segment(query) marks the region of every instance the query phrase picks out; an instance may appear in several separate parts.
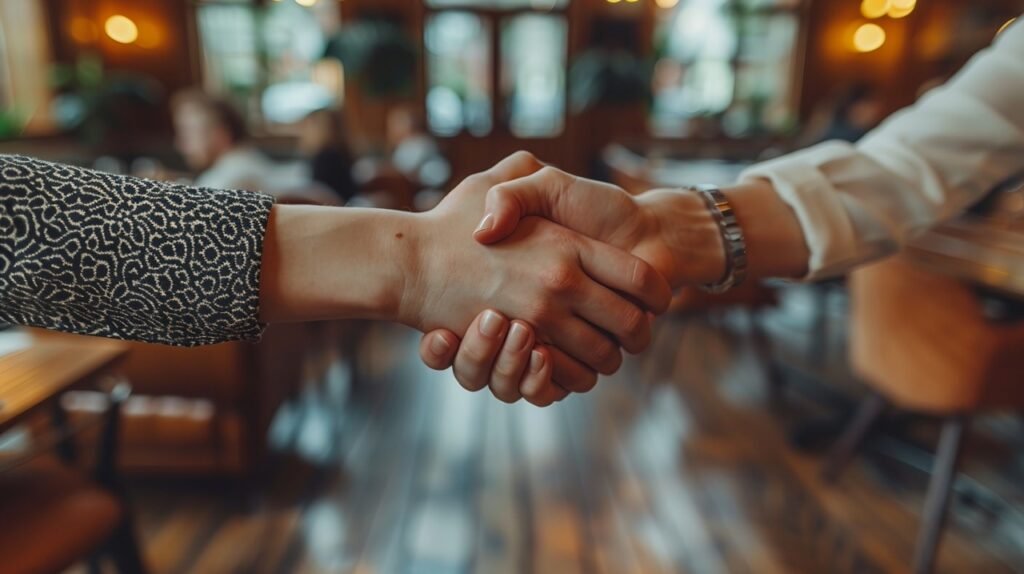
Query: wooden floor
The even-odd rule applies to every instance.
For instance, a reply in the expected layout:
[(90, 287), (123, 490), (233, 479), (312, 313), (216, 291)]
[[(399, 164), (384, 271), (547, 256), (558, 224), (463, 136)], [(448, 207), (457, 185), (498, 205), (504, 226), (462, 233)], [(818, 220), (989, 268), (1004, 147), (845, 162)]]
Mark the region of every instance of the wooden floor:
[[(741, 320), (717, 327), (704, 320), (668, 319), (660, 322), (653, 350), (628, 362), (620, 374), (604, 381), (591, 395), (573, 397), (550, 409), (501, 404), (488, 395), (464, 393), (447, 373), (430, 372), (415, 360), (416, 335), (397, 327), (378, 327), (367, 346), (365, 379), (341, 411), (325, 396), (311, 396), (291, 410), (276, 430), (277, 441), (291, 445), (268, 472), (265, 489), (254, 502), (232, 487), (203, 484), (138, 484), (133, 487), (148, 560), (157, 573), (267, 572), (448, 573), (645, 573), (676, 572), (827, 573), (904, 571), (913, 546), (924, 479), (884, 480), (866, 464), (855, 464), (837, 487), (824, 486), (816, 476), (820, 455), (799, 453), (787, 444), (785, 416), (769, 409), (764, 376)], [(940, 572), (1024, 572), (1024, 530), (1015, 523), (979, 525), (968, 518), (954, 520), (940, 560)], [(969, 462), (980, 473), (1011, 456), (994, 446)], [(1019, 486), (1007, 484), (1001, 493), (1019, 503)]]

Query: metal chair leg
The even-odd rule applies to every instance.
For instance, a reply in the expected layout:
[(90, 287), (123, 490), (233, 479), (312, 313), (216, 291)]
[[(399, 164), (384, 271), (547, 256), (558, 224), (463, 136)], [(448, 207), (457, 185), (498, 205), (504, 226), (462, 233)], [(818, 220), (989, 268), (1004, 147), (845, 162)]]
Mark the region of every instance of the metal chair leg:
[(115, 564), (119, 574), (145, 574), (147, 569), (141, 554), (135, 533), (133, 521), (126, 518), (114, 534), (111, 541), (109, 554)]
[(872, 393), (862, 401), (856, 413), (830, 451), (822, 468), (822, 478), (829, 483), (835, 482), (842, 471), (860, 447), (865, 437), (877, 422), (885, 410), (886, 402), (882, 396), (876, 393)]
[(932, 571), (936, 560), (947, 515), (948, 506), (968, 418), (961, 416), (955, 416), (946, 420), (943, 426), (922, 515), (922, 521), (915, 550), (913, 562), (913, 573), (918, 574), (928, 574)]

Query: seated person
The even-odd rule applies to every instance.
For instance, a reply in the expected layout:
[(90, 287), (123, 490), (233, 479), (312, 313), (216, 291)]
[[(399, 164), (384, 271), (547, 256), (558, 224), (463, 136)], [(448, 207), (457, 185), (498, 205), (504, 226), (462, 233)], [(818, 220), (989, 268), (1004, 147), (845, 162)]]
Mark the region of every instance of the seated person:
[(279, 197), (309, 185), (309, 179), (301, 165), (277, 164), (248, 143), (248, 131), (244, 119), (230, 103), (197, 90), (178, 93), (172, 100), (173, 121), (176, 133), (176, 146), (191, 169), (199, 174), (193, 183), (199, 187), (259, 191)]
[(348, 202), (359, 191), (352, 174), (352, 156), (342, 114), (336, 109), (321, 109), (308, 114), (302, 122), (298, 145), (301, 153), (308, 158), (311, 180), (330, 189), (342, 203)]
[(357, 162), (353, 172), (357, 181), (366, 189), (381, 189), (400, 196), (395, 200), (400, 204), (407, 204), (419, 211), (425, 211), (437, 203), (444, 195), (437, 191), (451, 178), (451, 167), (434, 138), (428, 134), (420, 113), (411, 106), (401, 106), (391, 110), (387, 117), (386, 134), (389, 154), (386, 159), (363, 158)]

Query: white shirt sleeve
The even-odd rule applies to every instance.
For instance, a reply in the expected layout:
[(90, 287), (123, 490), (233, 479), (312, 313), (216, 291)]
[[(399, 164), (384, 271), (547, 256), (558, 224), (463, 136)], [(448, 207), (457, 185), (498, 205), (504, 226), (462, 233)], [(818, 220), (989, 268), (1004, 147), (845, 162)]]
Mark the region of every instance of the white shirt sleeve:
[(841, 274), (861, 263), (890, 253), (933, 225), (960, 212), (1024, 167), (1024, 18), (1001, 33), (994, 45), (978, 54), (948, 84), (930, 91), (916, 104), (897, 113), (855, 145), (832, 141), (749, 168), (740, 180), (759, 178), (770, 180), (779, 194), (794, 210), (803, 229), (811, 255), (808, 280)]

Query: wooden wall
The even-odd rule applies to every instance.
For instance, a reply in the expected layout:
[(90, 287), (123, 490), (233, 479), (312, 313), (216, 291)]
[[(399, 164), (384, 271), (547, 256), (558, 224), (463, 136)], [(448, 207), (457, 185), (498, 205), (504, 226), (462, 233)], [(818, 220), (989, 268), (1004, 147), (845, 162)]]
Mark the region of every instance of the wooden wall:
[[(108, 74), (130, 75), (148, 79), (148, 84), (162, 102), (178, 90), (199, 84), (201, 80), (200, 55), (195, 32), (195, 22), (192, 3), (184, 0), (45, 0), (52, 54), (58, 64), (73, 64), (83, 58), (97, 55), (101, 57)], [(167, 148), (171, 131), (169, 113), (166, 104), (131, 115), (130, 123), (134, 128), (98, 144), (104, 153), (120, 153), (140, 144), (138, 138), (163, 141)], [(103, 23), (114, 14), (121, 14), (133, 20), (138, 26), (139, 38), (136, 43), (127, 45), (114, 42), (102, 31)]]

